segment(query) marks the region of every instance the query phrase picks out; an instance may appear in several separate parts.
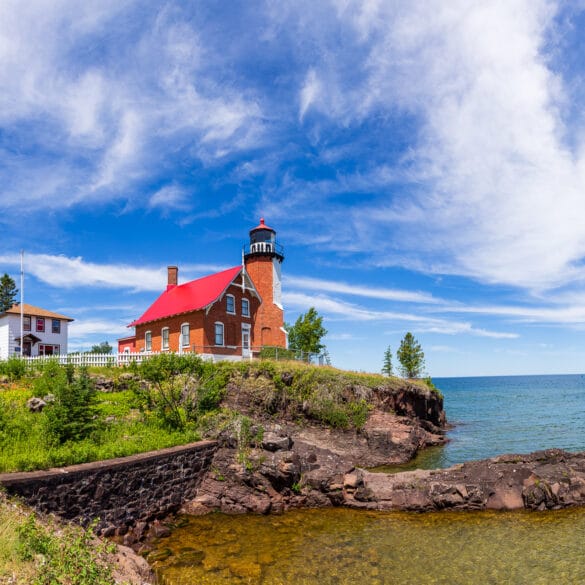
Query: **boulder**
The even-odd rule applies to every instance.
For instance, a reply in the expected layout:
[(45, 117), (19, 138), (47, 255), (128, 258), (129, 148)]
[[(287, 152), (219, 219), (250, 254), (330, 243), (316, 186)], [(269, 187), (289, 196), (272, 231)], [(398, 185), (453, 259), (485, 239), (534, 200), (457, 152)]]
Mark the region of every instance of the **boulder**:
[(40, 412), (46, 407), (47, 403), (42, 399), (38, 397), (31, 397), (26, 403), (27, 408), (32, 412)]

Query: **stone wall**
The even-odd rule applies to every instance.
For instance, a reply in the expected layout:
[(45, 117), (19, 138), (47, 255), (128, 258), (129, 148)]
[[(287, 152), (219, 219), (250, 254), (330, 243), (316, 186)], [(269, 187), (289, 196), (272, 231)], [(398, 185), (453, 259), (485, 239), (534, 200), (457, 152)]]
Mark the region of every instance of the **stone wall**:
[(106, 535), (123, 534), (138, 523), (145, 525), (179, 510), (183, 502), (194, 497), (199, 484), (210, 465), (218, 444), (213, 441), (203, 441), (196, 443), (122, 458), (42, 471), (0, 474), (0, 482), (10, 494), (18, 495), (34, 508), (43, 513), (53, 513), (65, 519), (79, 522), (85, 525), (94, 519), (98, 519), (97, 532)]

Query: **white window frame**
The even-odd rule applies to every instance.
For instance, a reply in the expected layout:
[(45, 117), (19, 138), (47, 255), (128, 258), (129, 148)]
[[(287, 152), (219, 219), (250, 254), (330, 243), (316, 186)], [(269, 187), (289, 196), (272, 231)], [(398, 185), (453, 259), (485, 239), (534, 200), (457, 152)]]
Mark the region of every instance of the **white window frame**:
[[(161, 330), (161, 351), (165, 351), (169, 350), (170, 338), (170, 332), (169, 327), (163, 327)], [(166, 335), (166, 341), (165, 338), (165, 333)]]
[(152, 351), (152, 333), (150, 330), (145, 332), (145, 351), (148, 352)]
[(243, 317), (250, 317), (250, 303), (249, 299), (245, 298), (242, 298), (241, 303), (241, 313)]
[[(228, 314), (235, 315), (236, 313), (235, 296), (231, 294), (227, 294), (226, 297), (226, 313)], [(229, 307), (230, 303), (230, 298), (231, 300), (231, 304), (233, 308), (234, 309), (230, 311)]]
[[(225, 331), (224, 324), (221, 322), (215, 322), (214, 327), (214, 345), (218, 347), (225, 347)], [(221, 329), (221, 343), (217, 343), (218, 339), (218, 327), (222, 328)]]
[(61, 321), (58, 319), (52, 319), (51, 324), (51, 332), (54, 334), (60, 334), (61, 332)]
[[(181, 347), (183, 348), (188, 347), (186, 348), (190, 347), (190, 325), (188, 322), (186, 323), (181, 324)], [(184, 328), (187, 327), (187, 332), (186, 337), (187, 341), (185, 344), (185, 337)]]

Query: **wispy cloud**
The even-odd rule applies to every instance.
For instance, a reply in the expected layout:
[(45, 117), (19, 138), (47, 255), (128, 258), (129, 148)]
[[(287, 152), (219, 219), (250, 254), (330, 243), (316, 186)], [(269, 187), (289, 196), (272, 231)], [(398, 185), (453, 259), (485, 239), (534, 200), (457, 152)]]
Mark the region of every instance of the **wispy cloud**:
[(420, 332), (429, 332), (450, 335), (462, 334), (501, 339), (514, 339), (520, 336), (516, 333), (493, 331), (475, 327), (470, 322), (462, 322), (410, 313), (374, 310), (351, 303), (340, 301), (324, 295), (311, 295), (300, 293), (288, 292), (283, 295), (286, 305), (303, 310), (313, 307), (326, 315), (344, 320), (363, 321), (363, 322), (374, 321), (378, 323), (387, 322), (405, 322), (411, 324), (412, 328)]
[(207, 51), (200, 40), (200, 32), (191, 18), (184, 18), (179, 4), (165, 3), (155, 11), (143, 11), (137, 2), (85, 2), (82, 7), (68, 0), (57, 3), (34, 0), (25, 5), (9, 0), (0, 9), (0, 123), (10, 136), (15, 132), (24, 140), (22, 145), (8, 144), (5, 171), (0, 170), (0, 179), (4, 186), (0, 208), (9, 209), (34, 201), (34, 210), (121, 199), (142, 200), (134, 193), (144, 180), (155, 178), (175, 164), (174, 157), (178, 151), (185, 157), (208, 162), (241, 150), (256, 147), (262, 136), (262, 113), (256, 100), (244, 97), (240, 88), (215, 82), (214, 51)]
[[(93, 287), (119, 289), (126, 289), (137, 292), (142, 291), (162, 291), (166, 285), (167, 274), (166, 268), (140, 267), (124, 264), (102, 264), (86, 261), (80, 257), (71, 258), (63, 256), (40, 254), (26, 254), (25, 259), (25, 272), (52, 286), (67, 289)], [(210, 264), (186, 264), (180, 267), (181, 282), (186, 279), (198, 277), (227, 267)], [(0, 255), (0, 264), (15, 266), (20, 266), (20, 255)]]
[(90, 319), (81, 319), (72, 322), (69, 327), (69, 337), (73, 343), (86, 340), (90, 336), (102, 335), (110, 338), (113, 336), (122, 336), (128, 333), (127, 324), (119, 321)]
[(381, 288), (328, 280), (306, 277), (290, 275), (285, 277), (285, 283), (288, 287), (293, 289), (298, 288), (305, 290), (312, 290), (326, 292), (330, 292), (383, 300), (415, 303), (432, 304), (444, 302), (435, 298), (429, 293), (388, 288)]

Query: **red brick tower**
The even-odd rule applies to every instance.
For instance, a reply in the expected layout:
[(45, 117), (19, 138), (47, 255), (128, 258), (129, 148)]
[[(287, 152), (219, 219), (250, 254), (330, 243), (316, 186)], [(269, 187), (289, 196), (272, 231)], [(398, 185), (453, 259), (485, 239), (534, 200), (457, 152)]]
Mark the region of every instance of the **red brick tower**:
[(284, 326), (281, 287), (281, 266), (284, 259), (283, 249), (276, 241), (276, 231), (265, 225), (263, 217), (259, 225), (249, 231), (250, 244), (244, 255), (245, 269), (252, 280), (262, 300), (255, 320), (252, 343), (254, 347), (271, 346), (286, 347), (288, 342)]

